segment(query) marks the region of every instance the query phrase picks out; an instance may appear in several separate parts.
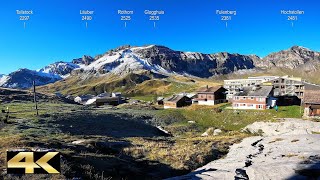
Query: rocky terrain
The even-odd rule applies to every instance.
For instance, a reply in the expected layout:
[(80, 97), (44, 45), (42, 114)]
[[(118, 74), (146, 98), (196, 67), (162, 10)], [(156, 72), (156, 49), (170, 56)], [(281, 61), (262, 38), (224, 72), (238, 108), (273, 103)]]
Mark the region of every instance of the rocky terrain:
[(256, 67), (265, 68), (272, 68), (276, 67), (280, 68), (295, 69), (299, 68), (305, 71), (313, 71), (317, 70), (320, 64), (320, 53), (311, 50), (303, 47), (298, 46), (294, 46), (290, 48), (291, 49), (281, 51), (279, 52), (273, 53), (260, 60), (254, 62)]
[(232, 146), (231, 147), (226, 157), (212, 162), (202, 167), (187, 175), (181, 177), (171, 178), (172, 179), (257, 179), (318, 179), (320, 176), (320, 141), (319, 143), (320, 122), (307, 121), (296, 119), (286, 119), (278, 122), (257, 122), (247, 126), (244, 130), (254, 133), (259, 133), (263, 136), (257, 136), (246, 138), (240, 143)]
[(6, 76), (3, 76), (0, 80), (0, 87), (13, 88), (26, 89), (31, 87), (33, 83), (33, 81), (35, 81), (37, 85), (43, 85), (51, 83), (53, 83), (62, 79), (59, 75), (40, 72), (35, 71), (27, 69), (20, 69), (17, 71), (13, 72)]

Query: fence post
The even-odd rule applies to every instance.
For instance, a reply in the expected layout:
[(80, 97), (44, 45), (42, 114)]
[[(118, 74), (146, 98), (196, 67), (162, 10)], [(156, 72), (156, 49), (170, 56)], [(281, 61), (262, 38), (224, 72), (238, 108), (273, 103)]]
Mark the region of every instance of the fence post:
[(6, 114), (6, 116), (4, 122), (5, 123), (7, 124), (9, 119), (9, 107), (7, 107)]
[(38, 106), (36, 96), (36, 85), (34, 80), (33, 82), (33, 86), (34, 100), (36, 112), (37, 117), (39, 115), (38, 110)]

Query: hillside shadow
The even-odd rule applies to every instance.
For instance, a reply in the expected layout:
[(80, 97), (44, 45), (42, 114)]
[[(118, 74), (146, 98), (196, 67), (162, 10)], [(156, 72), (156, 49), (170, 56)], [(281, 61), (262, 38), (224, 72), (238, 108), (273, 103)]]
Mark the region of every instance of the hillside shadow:
[[(190, 172), (187, 170), (176, 169), (167, 164), (153, 160), (146, 160), (144, 154), (138, 157), (135, 157), (129, 154), (124, 153), (124, 149), (134, 146), (130, 141), (113, 139), (111, 142), (108, 138), (98, 139), (91, 139), (80, 144), (74, 144), (64, 143), (60, 141), (54, 140), (47, 142), (40, 142), (36, 143), (32, 142), (27, 143), (27, 147), (33, 147), (47, 149), (52, 149), (61, 152), (61, 174), (68, 179), (89, 179), (137, 179), (142, 180), (153, 179), (157, 180), (160, 179), (183, 175)], [(3, 179), (10, 179), (13, 177), (9, 175), (4, 175)], [(32, 175), (32, 179), (41, 179), (36, 176)], [(29, 179), (21, 176), (22, 179)], [(65, 149), (69, 151), (64, 152)], [(48, 179), (53, 178), (49, 176)], [(0, 174), (0, 180), (2, 177)]]
[(0, 119), (0, 130), (5, 126), (5, 122), (4, 124), (3, 120)]
[(320, 178), (320, 155), (315, 155), (317, 156), (311, 156), (307, 159), (303, 161), (298, 165), (296, 171), (295, 169), (296, 174), (289, 178), (287, 179), (290, 180), (306, 179), (311, 180), (319, 180)]
[(131, 116), (127, 114), (121, 113), (98, 114), (94, 114), (90, 112), (84, 113), (65, 114), (57, 116), (53, 116), (52, 125), (57, 125), (60, 130), (65, 133), (69, 133), (72, 135), (96, 135), (113, 137), (117, 138), (132, 137), (147, 137), (166, 136), (166, 134), (155, 127), (145, 123), (145, 120), (150, 119), (150, 117), (137, 117)]

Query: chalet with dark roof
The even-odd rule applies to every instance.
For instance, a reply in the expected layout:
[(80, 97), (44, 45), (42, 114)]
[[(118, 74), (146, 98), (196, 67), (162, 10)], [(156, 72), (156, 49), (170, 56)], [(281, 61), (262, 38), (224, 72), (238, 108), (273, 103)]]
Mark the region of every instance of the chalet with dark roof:
[(182, 95), (175, 95), (171, 97), (164, 100), (163, 105), (164, 103), (164, 107), (165, 109), (174, 108), (179, 108), (191, 105), (192, 104), (192, 100), (188, 96)]
[(196, 98), (192, 101), (196, 104), (203, 105), (214, 105), (226, 102), (226, 93), (227, 89), (226, 89), (221, 86), (216, 86), (212, 87), (206, 86), (207, 87), (200, 88), (197, 92), (197, 98)]

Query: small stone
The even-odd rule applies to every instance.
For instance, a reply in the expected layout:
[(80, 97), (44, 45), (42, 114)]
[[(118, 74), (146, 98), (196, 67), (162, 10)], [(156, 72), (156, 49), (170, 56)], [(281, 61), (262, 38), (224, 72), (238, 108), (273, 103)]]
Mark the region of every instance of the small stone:
[(218, 129), (216, 129), (213, 131), (213, 135), (216, 136), (222, 133), (222, 130)]

